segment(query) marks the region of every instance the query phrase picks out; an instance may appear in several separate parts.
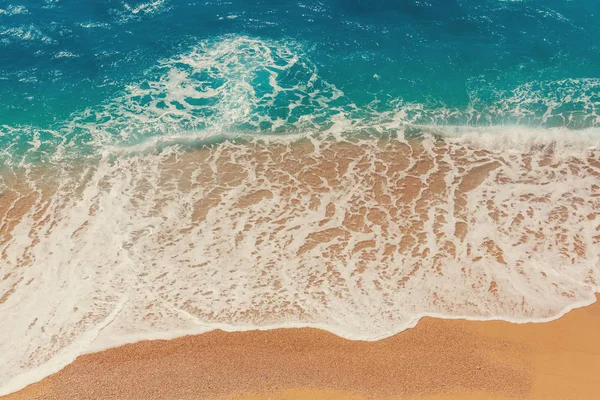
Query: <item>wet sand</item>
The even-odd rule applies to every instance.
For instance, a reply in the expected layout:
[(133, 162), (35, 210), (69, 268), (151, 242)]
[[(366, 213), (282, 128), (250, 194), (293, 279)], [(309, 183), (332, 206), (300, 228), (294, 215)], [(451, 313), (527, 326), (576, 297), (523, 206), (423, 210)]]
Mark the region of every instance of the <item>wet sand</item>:
[[(426, 310), (444, 315), (472, 315), (483, 309), (495, 315), (544, 316), (588, 293), (598, 281), (600, 171), (596, 153), (559, 162), (544, 152), (505, 155), (441, 143), (406, 143), (387, 140), (362, 143), (319, 142), (319, 150), (311, 143), (234, 146), (230, 144), (171, 157), (125, 160), (90, 179), (89, 172), (32, 171), (22, 180), (16, 174), (2, 180), (7, 188), (0, 195), (0, 260), (4, 260), (0, 304), (10, 312), (4, 320), (27, 319), (23, 324), (8, 323), (0, 333), (5, 375), (27, 362), (37, 366), (81, 334), (117, 315), (101, 332), (108, 338), (127, 332), (186, 325), (179, 312), (205, 322), (256, 326), (287, 321), (326, 321), (353, 314), (357, 305), (365, 306), (360, 315), (382, 315), (382, 320), (366, 320), (355, 331), (372, 333), (382, 321), (411, 321), (404, 313)], [(600, 306), (592, 305), (551, 323), (522, 325), (425, 318), (415, 328), (378, 342), (349, 341), (316, 329), (287, 329), (233, 333), (216, 332), (169, 341), (147, 341), (81, 357), (62, 371), (7, 398), (16, 399), (316, 399), (320, 398), (503, 399), (595, 399), (600, 391)], [(130, 221), (110, 228), (128, 240), (111, 242), (97, 233), (107, 233), (106, 221)], [(66, 237), (73, 241), (66, 253), (45, 251), (50, 248), (62, 249)], [(155, 226), (156, 215), (168, 216), (165, 229)], [(539, 309), (538, 297), (549, 299), (548, 309)], [(57, 295), (57, 291), (72, 294), (67, 300)], [(121, 264), (124, 248), (130, 264)], [(127, 294), (127, 307), (120, 300)]]
[(82, 356), (58, 373), (3, 399), (354, 399), (377, 398), (418, 399), (595, 399), (600, 391), (600, 302), (591, 306), (573, 311), (558, 320), (541, 324), (513, 324), (501, 321), (480, 322), (425, 318), (414, 328), (377, 342), (349, 341), (323, 331), (312, 329), (286, 329), (229, 333), (219, 331), (167, 341), (144, 341), (97, 353)]

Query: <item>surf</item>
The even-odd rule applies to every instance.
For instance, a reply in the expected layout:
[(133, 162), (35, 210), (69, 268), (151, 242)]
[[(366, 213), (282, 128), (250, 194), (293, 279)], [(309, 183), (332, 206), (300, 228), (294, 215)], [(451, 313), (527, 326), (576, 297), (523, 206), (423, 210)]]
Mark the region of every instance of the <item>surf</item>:
[(304, 43), (237, 36), (206, 40), (149, 68), (143, 81), (130, 83), (116, 96), (47, 126), (3, 124), (0, 178), (0, 314), (12, 323), (0, 335), (0, 350), (6, 361), (0, 393), (10, 393), (65, 366), (82, 353), (144, 339), (172, 337), (218, 329), (227, 331), (284, 327), (317, 327), (354, 340), (378, 340), (414, 326), (424, 316), (527, 322), (546, 321), (594, 301), (599, 279), (600, 150), (596, 111), (598, 81), (589, 79), (529, 83), (494, 95), (503, 101), (483, 105), (474, 94), (468, 107), (435, 106), (395, 98), (388, 101), (375, 100), (359, 106), (348, 94), (322, 76)]

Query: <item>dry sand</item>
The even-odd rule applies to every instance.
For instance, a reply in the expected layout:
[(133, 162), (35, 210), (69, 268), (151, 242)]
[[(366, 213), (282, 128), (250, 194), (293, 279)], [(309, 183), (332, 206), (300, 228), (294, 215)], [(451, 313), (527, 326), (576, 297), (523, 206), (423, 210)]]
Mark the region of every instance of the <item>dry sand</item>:
[(437, 400), (448, 399), (598, 399), (600, 391), (600, 302), (589, 307), (573, 311), (558, 320), (542, 324), (513, 324), (501, 321), (479, 322), (425, 318), (415, 328), (378, 342), (349, 341), (326, 332), (313, 329), (286, 329), (230, 333), (219, 331), (167, 341), (145, 341), (81, 357), (58, 373), (4, 399), (333, 399), (400, 398)]

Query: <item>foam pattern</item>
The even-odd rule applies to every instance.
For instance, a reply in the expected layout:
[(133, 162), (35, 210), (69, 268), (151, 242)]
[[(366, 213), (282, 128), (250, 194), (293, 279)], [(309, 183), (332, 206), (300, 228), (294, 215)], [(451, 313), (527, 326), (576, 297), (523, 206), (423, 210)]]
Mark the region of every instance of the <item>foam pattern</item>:
[[(148, 81), (127, 87), (122, 96), (95, 109), (82, 112), (55, 129), (3, 126), (0, 135), (4, 146), (0, 176), (0, 318), (8, 322), (0, 332), (0, 349), (5, 367), (0, 372), (0, 394), (9, 393), (60, 369), (84, 352), (148, 338), (165, 338), (217, 329), (240, 330), (300, 326), (321, 327), (349, 339), (378, 340), (413, 326), (423, 316), (536, 322), (556, 318), (570, 309), (592, 303), (600, 280), (600, 137), (594, 123), (579, 131), (558, 127), (453, 125), (415, 117), (423, 106), (407, 105), (382, 112), (375, 104), (362, 110), (350, 103), (341, 91), (318, 76), (318, 69), (295, 44), (231, 37), (204, 44), (149, 71)], [(571, 101), (588, 117), (595, 112), (595, 95), (586, 96)], [(523, 110), (536, 89), (528, 88), (513, 91)], [(550, 91), (566, 105), (568, 96), (559, 89), (574, 82), (563, 82)], [(583, 90), (591, 94), (596, 84), (590, 81)], [(568, 109), (555, 106), (563, 117)]]

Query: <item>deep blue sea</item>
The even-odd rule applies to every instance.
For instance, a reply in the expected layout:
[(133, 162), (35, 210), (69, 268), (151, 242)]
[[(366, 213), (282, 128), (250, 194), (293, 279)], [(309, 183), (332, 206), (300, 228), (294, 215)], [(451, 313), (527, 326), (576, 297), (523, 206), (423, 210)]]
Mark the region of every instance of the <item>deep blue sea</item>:
[(16, 391), (63, 368), (80, 354), (143, 339), (167, 338), (219, 329), (228, 331), (313, 326), (350, 339), (377, 340), (413, 327), (424, 316), (542, 323), (594, 302), (600, 283), (600, 0), (226, 0), (0, 0), (0, 395)]

